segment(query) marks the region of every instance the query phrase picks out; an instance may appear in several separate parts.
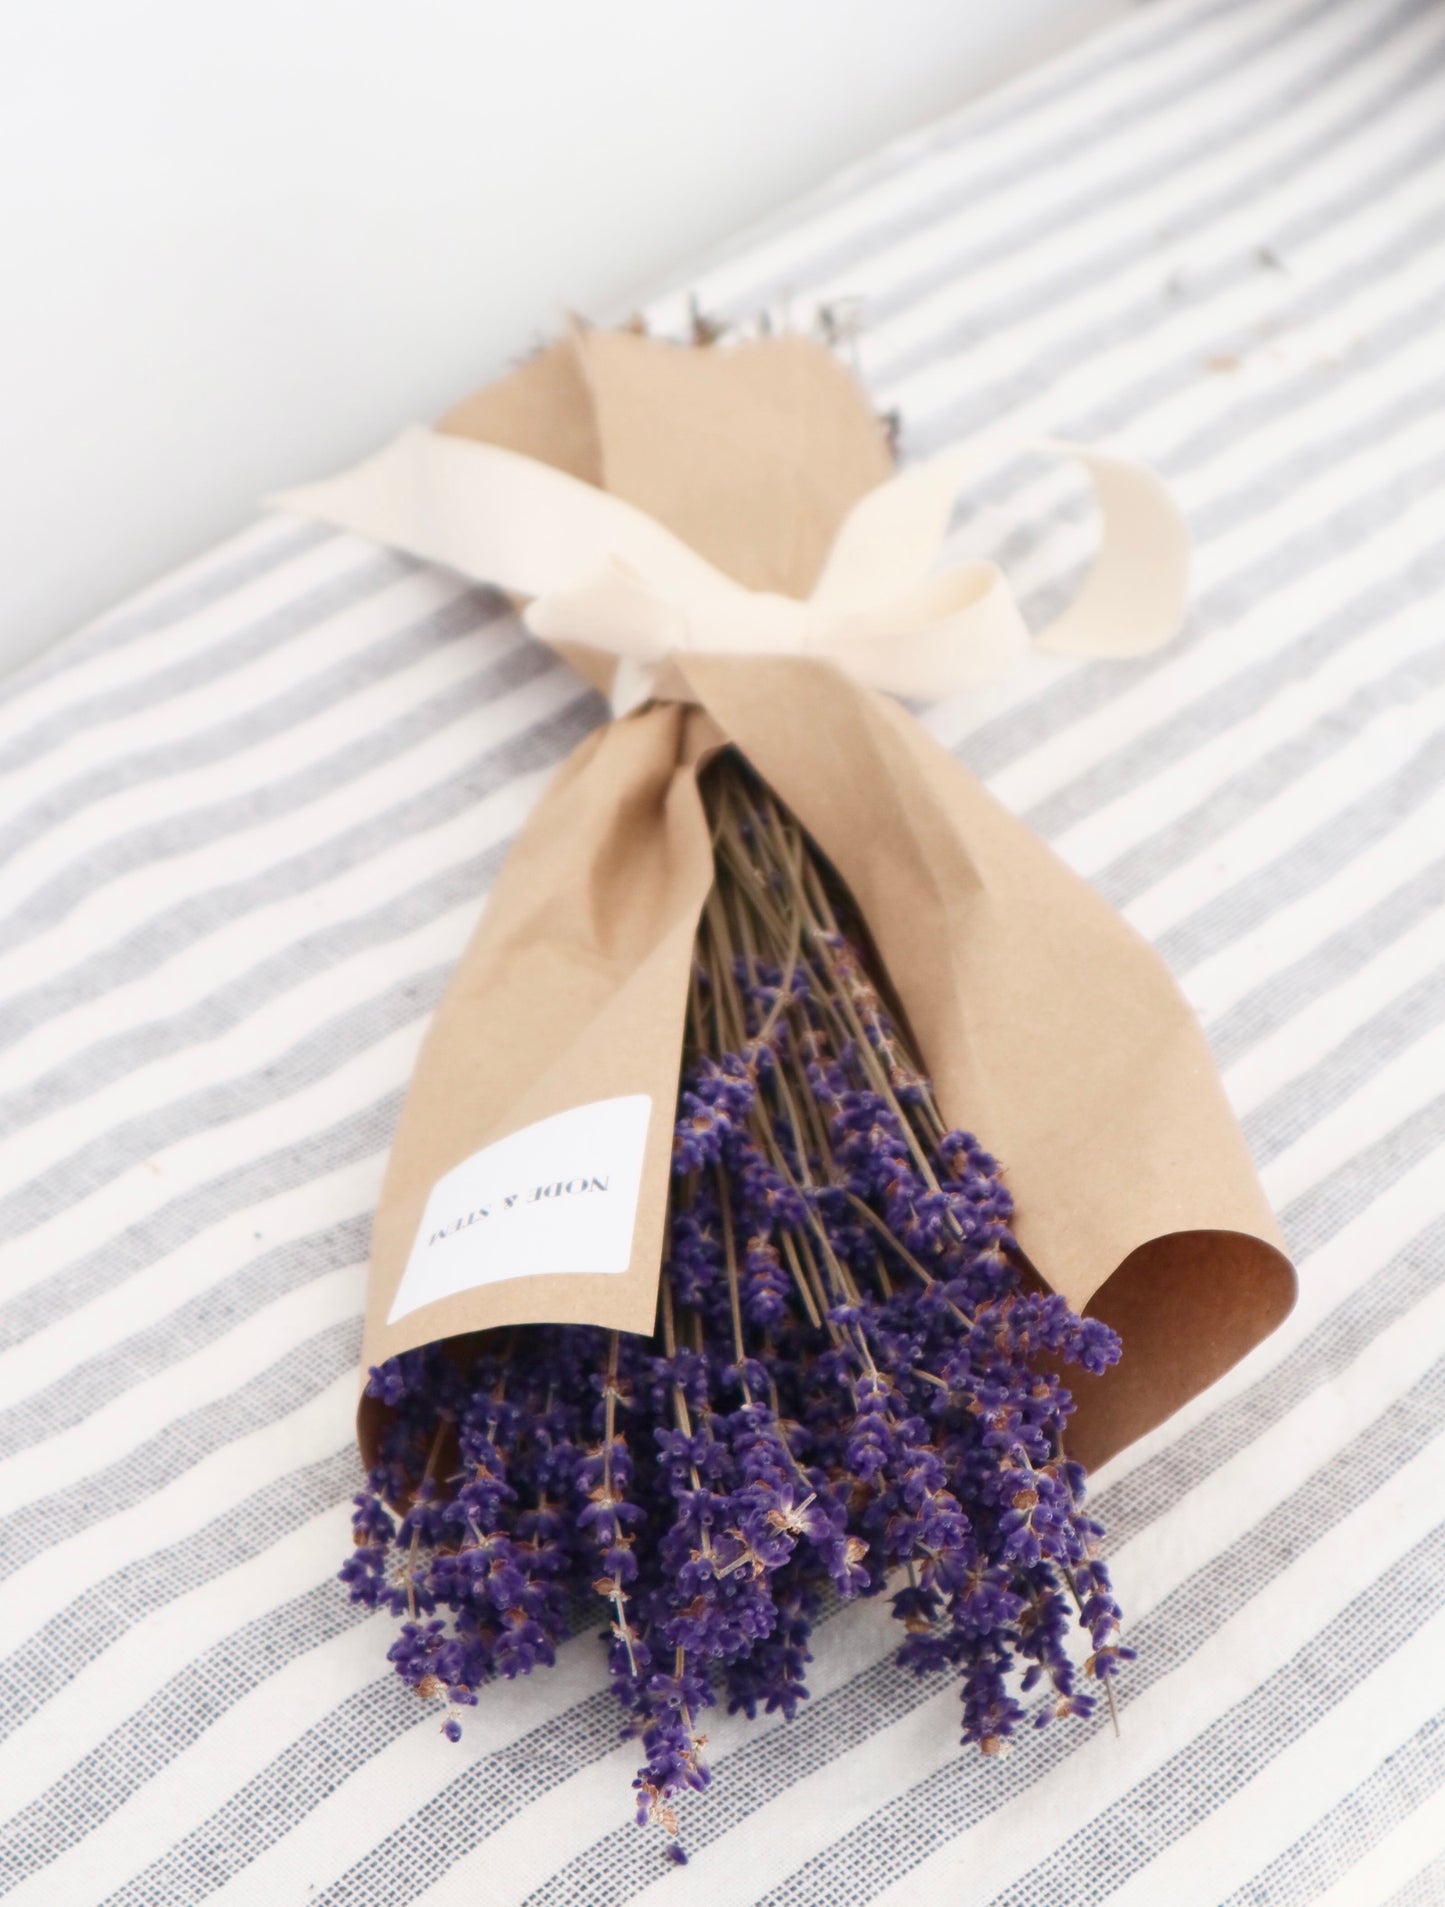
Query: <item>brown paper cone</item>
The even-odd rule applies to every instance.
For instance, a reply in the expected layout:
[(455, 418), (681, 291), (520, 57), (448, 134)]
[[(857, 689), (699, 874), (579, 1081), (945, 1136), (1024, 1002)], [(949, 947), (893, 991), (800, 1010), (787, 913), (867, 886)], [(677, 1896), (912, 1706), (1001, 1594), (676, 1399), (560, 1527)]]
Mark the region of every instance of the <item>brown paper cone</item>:
[[(1192, 1011), (1150, 947), (895, 703), (857, 686), (830, 663), (792, 658), (684, 657), (673, 663), (682, 703), (655, 704), (592, 735), (561, 770), (516, 845), (423, 1044), (394, 1144), (375, 1224), (363, 1363), (463, 1332), (528, 1321), (586, 1322), (650, 1334), (654, 1323), (686, 989), (696, 923), (713, 871), (696, 770), (718, 744), (733, 742), (812, 834), (856, 899), (949, 1122), (973, 1130), (1004, 1164), (1022, 1249), (1052, 1288), (1120, 1328), (1126, 1355), (1106, 1378), (1081, 1380), (1071, 1448), (1091, 1468), (1170, 1414), (1274, 1329), (1293, 1303), (1294, 1275)], [(794, 338), (729, 350), (689, 351), (622, 334), (582, 333), (450, 414), (444, 427), (494, 439), (619, 489), (752, 586), (805, 591), (842, 513), (889, 470), (881, 433), (858, 388), (828, 353)], [(463, 1159), (555, 1112), (633, 1092), (652, 1099), (630, 1263), (622, 1275), (551, 1273), (461, 1291), (386, 1323), (432, 1186)], [(375, 1425), (364, 1400), (360, 1434), (368, 1450)]]

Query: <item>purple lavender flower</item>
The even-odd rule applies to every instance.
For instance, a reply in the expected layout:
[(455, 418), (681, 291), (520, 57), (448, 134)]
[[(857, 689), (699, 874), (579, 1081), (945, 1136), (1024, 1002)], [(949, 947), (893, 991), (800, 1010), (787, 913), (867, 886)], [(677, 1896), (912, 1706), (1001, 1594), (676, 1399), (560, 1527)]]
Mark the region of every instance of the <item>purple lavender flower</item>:
[(354, 1506), (354, 1548), (340, 1573), (354, 1601), (399, 1620), (389, 1657), (406, 1687), (445, 1706), (443, 1732), (456, 1741), (483, 1685), (551, 1663), (579, 1605), (602, 1609), (610, 1683), (644, 1759), (635, 1781), (638, 1820), (660, 1822), (678, 1861), (676, 1801), (708, 1785), (703, 1719), (711, 1706), (792, 1717), (806, 1698), (810, 1635), (825, 1596), (890, 1595), (903, 1669), (958, 1677), (964, 1740), (995, 1754), (1024, 1723), (1088, 1716), (1131, 1655), (1065, 1434), (1073, 1406), (1063, 1371), (1108, 1369), (1121, 1348), (1112, 1331), (1030, 1282), (1012, 1234), (1013, 1205), (996, 1161), (971, 1134), (947, 1125), (874, 976), (847, 898), (796, 824), (735, 758), (723, 755), (705, 784), (717, 845), (717, 882), (700, 927), (677, 1112), (659, 1331), (653, 1341), (581, 1327), (527, 1327), (450, 1349), (409, 1352), (372, 1372), (369, 1388), (387, 1412), (379, 1458)]

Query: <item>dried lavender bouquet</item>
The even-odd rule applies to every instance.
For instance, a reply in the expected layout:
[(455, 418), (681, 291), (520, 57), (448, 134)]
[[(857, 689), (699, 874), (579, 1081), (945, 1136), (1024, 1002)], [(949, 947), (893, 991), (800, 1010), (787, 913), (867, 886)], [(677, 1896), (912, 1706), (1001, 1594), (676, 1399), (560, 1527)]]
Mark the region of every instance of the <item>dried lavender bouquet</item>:
[(668, 1241), (653, 1339), (579, 1326), (523, 1326), (409, 1351), (373, 1369), (368, 1390), (387, 1407), (387, 1430), (354, 1518), (355, 1548), (341, 1572), (354, 1600), (401, 1619), (389, 1658), (411, 1689), (447, 1704), (447, 1736), (485, 1683), (550, 1663), (582, 1596), (602, 1599), (610, 1681), (645, 1758), (636, 1780), (638, 1818), (676, 1833), (675, 1797), (708, 1784), (701, 1716), (714, 1704), (793, 1715), (805, 1695), (810, 1631), (825, 1598), (891, 1593), (903, 1669), (959, 1676), (964, 1740), (994, 1754), (1022, 1722), (1088, 1715), (1125, 1659), (1097, 1524), (1083, 1512), (1084, 1472), (1063, 1450), (1072, 1400), (1058, 1372), (1071, 1364), (1097, 1374), (1120, 1355), (1113, 1331), (1072, 1311), (1033, 1277), (1010, 1232), (1012, 1202), (995, 1161), (969, 1133), (948, 1129), (872, 964), (866, 935), (837, 879), (795, 820), (730, 750), (703, 775), (717, 873), (699, 925), (675, 1131)]

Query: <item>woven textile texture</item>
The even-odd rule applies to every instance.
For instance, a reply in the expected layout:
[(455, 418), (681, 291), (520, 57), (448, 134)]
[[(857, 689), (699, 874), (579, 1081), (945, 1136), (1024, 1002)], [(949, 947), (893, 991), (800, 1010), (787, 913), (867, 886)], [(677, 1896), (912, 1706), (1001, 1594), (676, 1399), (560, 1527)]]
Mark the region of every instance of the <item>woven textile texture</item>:
[[(682, 329), (688, 291), (720, 320), (833, 321), (914, 455), (1006, 418), (1143, 454), (1175, 486), (1198, 543), (1194, 610), (1182, 639), (1142, 663), (1035, 663), (983, 697), (932, 707), (923, 719), (1161, 949), (1198, 1009), (1303, 1274), (1299, 1311), (1246, 1365), (1096, 1479), (1136, 1661), (1120, 1684), (1120, 1726), (1048, 1728), (994, 1761), (960, 1750), (954, 1691), (897, 1672), (885, 1608), (850, 1606), (820, 1626), (811, 1700), (793, 1725), (712, 1720), (713, 1792), (684, 1811), (685, 1871), (628, 1820), (632, 1765), (590, 1635), (530, 1684), (489, 1690), (456, 1748), (385, 1667), (389, 1623), (353, 1611), (335, 1580), (360, 1472), (350, 1433), (367, 1228), (397, 1107), (425, 1021), (529, 804), (602, 709), (488, 594), (347, 537), (273, 515), (10, 679), (0, 702), (0, 1234), (0, 1890), (25, 1907), (387, 1907), (483, 1900), (498, 1907), (849, 1907), (1434, 1903), (1445, 1900), (1445, 199), (1445, 8), (1428, 0), (1159, 0), (1071, 54), (856, 168), (654, 302), (659, 328)], [(1020, 461), (963, 503), (958, 542), (1000, 555), (1038, 617), (1076, 577), (1093, 525), (1068, 478)]]

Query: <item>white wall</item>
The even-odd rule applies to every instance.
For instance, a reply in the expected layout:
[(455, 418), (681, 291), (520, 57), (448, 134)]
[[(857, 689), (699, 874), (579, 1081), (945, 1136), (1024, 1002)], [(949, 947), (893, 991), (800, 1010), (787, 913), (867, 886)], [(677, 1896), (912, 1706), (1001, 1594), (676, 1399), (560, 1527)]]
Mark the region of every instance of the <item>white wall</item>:
[(717, 0), (125, 0), (13, 0), (0, 17), (0, 663), (16, 660), (246, 520), (262, 491), (332, 468), (483, 381), (568, 307), (611, 318), (635, 291), (893, 134), (940, 112), (1123, 3), (1116, 0)]

